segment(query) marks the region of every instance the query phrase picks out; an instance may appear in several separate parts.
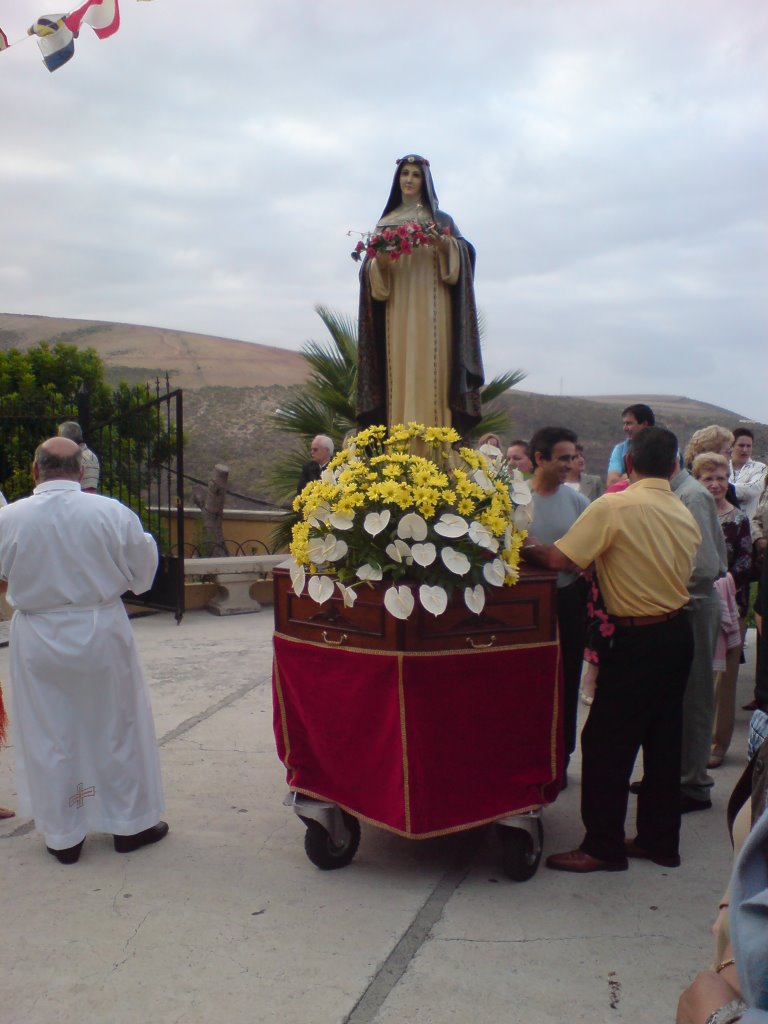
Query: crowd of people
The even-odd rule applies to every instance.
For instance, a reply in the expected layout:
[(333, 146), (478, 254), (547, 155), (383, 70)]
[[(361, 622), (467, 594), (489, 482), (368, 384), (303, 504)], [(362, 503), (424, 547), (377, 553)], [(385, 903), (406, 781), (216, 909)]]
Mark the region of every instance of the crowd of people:
[[(730, 801), (729, 818), (738, 859), (718, 917), (715, 965), (698, 976), (680, 998), (677, 1024), (718, 1024), (764, 1020), (768, 1002), (768, 656), (762, 624), (768, 594), (768, 475), (765, 463), (753, 459), (754, 434), (746, 427), (707, 426), (693, 434), (682, 454), (677, 436), (657, 424), (651, 407), (636, 403), (621, 412), (625, 440), (614, 447), (603, 479), (586, 471), (584, 449), (572, 429), (548, 425), (506, 446), (507, 465), (530, 481), (533, 518), (522, 550), (525, 561), (556, 572), (556, 609), (563, 675), (563, 789), (576, 746), (579, 693), (590, 709), (581, 733), (581, 812), (585, 835), (578, 847), (549, 855), (547, 867), (566, 872), (626, 871), (633, 858), (671, 868), (680, 866), (681, 815), (711, 809), (712, 774), (726, 760), (733, 742), (737, 675), (743, 654), (752, 582), (759, 581), (754, 611), (758, 626), (758, 658), (747, 768)], [(111, 832), (117, 852), (133, 851), (166, 836), (160, 768), (146, 684), (120, 595), (149, 589), (157, 567), (157, 547), (133, 512), (98, 493), (98, 463), (76, 423), (67, 423), (35, 452), (33, 495), (0, 509), (0, 581), (16, 611), (11, 648), (15, 703), (18, 789), (22, 814), (33, 817), (50, 853), (63, 865), (77, 862), (88, 831)], [(319, 477), (335, 453), (332, 438), (315, 436), (298, 488)], [(625, 838), (625, 821), (631, 792), (638, 797), (634, 837)], [(498, 435), (485, 435), (477, 444), (504, 451)], [(641, 750), (644, 776), (630, 782)], [(6, 720), (0, 696), (0, 741)]]
[[(671, 868), (680, 866), (679, 840), (682, 814), (711, 809), (712, 770), (722, 766), (733, 738), (737, 676), (743, 656), (751, 582), (757, 580), (758, 651), (754, 699), (744, 709), (752, 710), (747, 767), (729, 803), (729, 820), (738, 857), (730, 886), (720, 905), (713, 967), (702, 972), (680, 996), (677, 1024), (725, 1024), (768, 1019), (768, 643), (761, 627), (768, 591), (765, 553), (768, 524), (768, 475), (765, 463), (753, 459), (754, 434), (749, 428), (712, 425), (694, 432), (682, 456), (675, 435), (656, 424), (652, 409), (640, 403), (622, 411), (622, 426), (627, 438), (613, 449), (607, 469), (605, 496), (586, 474), (576, 435), (566, 428), (543, 427), (527, 442), (518, 439), (507, 449), (508, 464), (529, 476), (533, 495), (533, 520), (522, 552), (526, 562), (557, 571), (557, 607), (563, 668), (565, 772), (576, 741), (575, 712), (579, 683), (590, 710), (582, 732), (581, 814), (585, 832), (579, 847), (548, 856), (549, 869), (580, 873), (626, 870), (633, 857)], [(634, 837), (624, 836), (630, 792), (638, 796)], [(643, 753), (643, 778), (630, 783), (639, 752)]]

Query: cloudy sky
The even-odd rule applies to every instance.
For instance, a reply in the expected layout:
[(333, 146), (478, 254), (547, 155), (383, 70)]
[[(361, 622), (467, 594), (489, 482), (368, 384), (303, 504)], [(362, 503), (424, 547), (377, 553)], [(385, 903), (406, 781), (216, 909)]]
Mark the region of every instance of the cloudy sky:
[[(768, 5), (762, 0), (390, 0), (226, 0), (121, 0), (122, 29), (103, 42), (84, 27), (73, 61), (51, 74), (44, 68), (35, 40), (28, 39), (0, 54), (2, 230), (0, 236), (0, 311), (127, 322), (188, 330), (297, 349), (307, 338), (324, 338), (315, 303), (353, 314), (357, 304), (356, 269), (347, 232), (372, 229), (386, 199), (396, 158), (414, 150), (429, 157), (441, 204), (478, 249), (476, 292), (486, 322), (486, 372), (526, 369), (525, 389), (552, 394), (682, 394), (768, 421), (767, 246)], [(36, 0), (0, 0), (0, 25), (13, 43), (46, 8)]]

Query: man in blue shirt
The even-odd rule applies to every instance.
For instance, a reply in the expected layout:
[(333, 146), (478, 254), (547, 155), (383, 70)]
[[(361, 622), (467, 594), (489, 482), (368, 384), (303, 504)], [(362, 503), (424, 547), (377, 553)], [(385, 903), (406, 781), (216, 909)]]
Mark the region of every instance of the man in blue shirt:
[(611, 486), (625, 476), (624, 458), (628, 450), (630, 442), (635, 435), (644, 428), (655, 425), (655, 417), (651, 408), (647, 405), (640, 403), (629, 406), (622, 411), (622, 427), (627, 439), (614, 447), (609, 460), (606, 486)]

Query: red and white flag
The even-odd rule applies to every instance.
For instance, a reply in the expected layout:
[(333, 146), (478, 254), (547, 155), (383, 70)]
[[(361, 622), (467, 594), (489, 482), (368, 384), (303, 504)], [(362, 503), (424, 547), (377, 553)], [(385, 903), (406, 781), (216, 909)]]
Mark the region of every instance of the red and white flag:
[(66, 16), (65, 21), (68, 28), (76, 35), (79, 31), (82, 24), (90, 25), (99, 38), (107, 38), (118, 30), (120, 23), (118, 0), (87, 0), (81, 6)]

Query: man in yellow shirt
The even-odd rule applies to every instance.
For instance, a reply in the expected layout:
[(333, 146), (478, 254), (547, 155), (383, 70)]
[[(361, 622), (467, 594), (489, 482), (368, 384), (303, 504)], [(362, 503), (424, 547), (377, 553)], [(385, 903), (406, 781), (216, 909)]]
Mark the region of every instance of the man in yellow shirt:
[[(546, 866), (558, 870), (581, 872), (627, 870), (627, 856), (645, 858), (668, 867), (679, 866), (680, 778), (683, 696), (693, 652), (692, 632), (684, 609), (689, 599), (687, 584), (701, 536), (697, 523), (670, 488), (669, 479), (676, 467), (677, 438), (665, 429), (650, 426), (633, 437), (629, 450), (630, 486), (623, 492), (604, 495), (591, 504), (563, 537), (552, 545), (540, 545), (532, 537), (522, 551), (527, 562), (559, 571), (584, 569), (594, 562), (613, 632), (601, 653), (596, 697), (582, 735), (582, 819), (587, 832), (580, 848), (548, 857)], [(624, 828), (631, 772), (640, 747), (643, 751), (646, 783), (637, 801), (637, 838), (625, 842)]]

